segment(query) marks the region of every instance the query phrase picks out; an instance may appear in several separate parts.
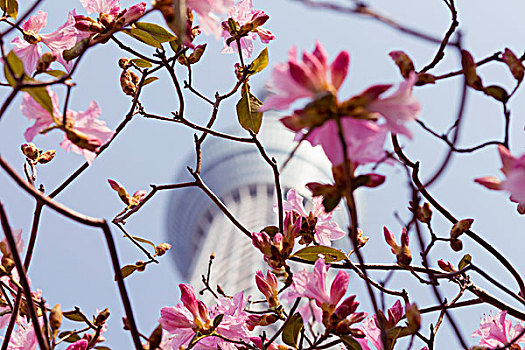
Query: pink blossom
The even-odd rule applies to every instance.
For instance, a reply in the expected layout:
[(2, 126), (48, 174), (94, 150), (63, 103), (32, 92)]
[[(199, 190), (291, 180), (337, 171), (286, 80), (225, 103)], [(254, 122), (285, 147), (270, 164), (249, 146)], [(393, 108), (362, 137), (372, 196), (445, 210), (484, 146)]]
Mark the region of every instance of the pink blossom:
[[(114, 132), (107, 127), (105, 122), (97, 119), (101, 112), (96, 102), (93, 100), (87, 110), (83, 112), (78, 112), (70, 110), (67, 111), (67, 124), (69, 128), (83, 135), (99, 146), (110, 140)], [(35, 119), (34, 125), (28, 128), (24, 134), (27, 141), (32, 141), (36, 135), (54, 124), (56, 125), (55, 118), (61, 127), (62, 119), (61, 111), (58, 106), (58, 98), (57, 94), (48, 88), (48, 92), (51, 98), (53, 105), (55, 119), (46, 110), (27, 93), (24, 94), (21, 109), (22, 113), (30, 119)], [(60, 145), (67, 151), (72, 150), (74, 152), (83, 155), (90, 165), (96, 156), (96, 152), (81, 148), (75, 144), (65, 135)]]
[(188, 7), (193, 9), (197, 13), (199, 26), (203, 31), (204, 33), (213, 35), (218, 39), (221, 34), (221, 19), (218, 15), (226, 14), (230, 8), (234, 5), (234, 0), (187, 0), (186, 2)]
[[(205, 332), (213, 327), (212, 320), (220, 314), (224, 315), (222, 320), (216, 330), (216, 332), (230, 339), (249, 341), (249, 333), (246, 323), (249, 317), (244, 310), (246, 303), (242, 292), (238, 293), (231, 299), (220, 299), (210, 312), (202, 301), (197, 300), (194, 289), (190, 285), (184, 284), (180, 284), (182, 304), (172, 307), (165, 307), (161, 309), (161, 316), (159, 321), (165, 331), (173, 335), (172, 344), (172, 349), (178, 349), (182, 346), (187, 346), (194, 335), (196, 331)], [(209, 350), (219, 348), (230, 350), (237, 349), (234, 345), (219, 338), (214, 336), (204, 338), (195, 345), (195, 350)]]
[[(381, 338), (381, 330), (378, 326), (377, 321), (377, 317), (375, 314), (374, 316), (364, 321), (359, 328), (365, 334), (365, 338), (357, 339), (360, 343), (364, 350), (370, 350), (367, 344), (369, 340), (377, 350), (383, 350), (383, 346)], [(387, 330), (394, 328), (397, 324), (402, 318), (404, 314), (401, 303), (398, 299), (394, 304), (388, 311), (388, 317), (386, 321), (385, 328)]]
[(86, 350), (88, 345), (88, 341), (86, 339), (82, 339), (73, 343), (65, 349), (68, 350)]
[(278, 298), (277, 279), (275, 275), (271, 271), (267, 271), (266, 278), (261, 270), (257, 270), (255, 278), (257, 287), (262, 294), (264, 295), (270, 306), (270, 307), (274, 307), (278, 305)]
[(23, 27), (24, 33), (24, 38), (20, 37), (16, 37), (11, 43), (16, 47), (12, 50), (22, 61), (24, 65), (24, 69), (27, 74), (31, 75), (36, 71), (37, 63), (42, 55), (42, 49), (40, 42), (44, 43), (58, 58), (57, 60), (68, 72), (72, 65), (71, 62), (66, 62), (62, 55), (63, 51), (72, 47), (76, 44), (78, 32), (74, 25), (74, 12), (70, 12), (66, 23), (60, 27), (54, 32), (47, 34), (38, 34), (47, 25), (47, 13), (40, 10), (36, 16), (30, 16), (28, 20), (24, 22)]
[[(343, 132), (347, 147), (347, 153), (352, 163), (357, 165), (377, 162), (385, 158), (384, 144), (386, 137), (386, 129), (383, 127), (371, 121), (355, 119), (348, 117), (343, 117), (341, 121)], [(337, 124), (335, 120), (328, 120), (322, 126), (314, 128), (306, 138), (313, 146), (321, 145), (326, 155), (333, 165), (338, 165), (344, 162), (344, 157), (343, 148), (339, 139), (339, 134)]]
[[(253, 23), (255, 28), (247, 33), (247, 36), (242, 37), (240, 40), (241, 51), (244, 57), (251, 57), (253, 50), (253, 42), (258, 35), (263, 43), (269, 43), (269, 41), (275, 39), (275, 36), (267, 29), (260, 27), (270, 17), (260, 10), (254, 10), (253, 7), (252, 0), (241, 0), (234, 6), (229, 11), (228, 17), (236, 21), (239, 28), (248, 23)], [(238, 48), (236, 43), (234, 40), (229, 46), (225, 41), (232, 36), (230, 32), (223, 29), (222, 34), (225, 40), (224, 47), (221, 53), (230, 53), (237, 52)], [(228, 21), (223, 22), (223, 27), (228, 28)]]
[(117, 15), (121, 11), (121, 7), (120, 0), (80, 0), (81, 4), (85, 9), (88, 14), (97, 13), (103, 13), (111, 15)]
[[(405, 122), (415, 120), (420, 111), (420, 104), (412, 94), (412, 90), (414, 85), (417, 80), (417, 74), (414, 72), (410, 72), (409, 77), (399, 85), (398, 89), (390, 96), (385, 98), (380, 98), (379, 96), (367, 105), (366, 109), (371, 112), (376, 112), (382, 115), (385, 119), (387, 129), (394, 133), (402, 134), (408, 137), (411, 137), (411, 133), (404, 125)], [(368, 90), (375, 88), (373, 87)]]
[[(303, 205), (303, 197), (299, 195), (295, 189), (287, 191), (287, 199), (283, 204), (285, 212), (295, 212), (305, 219), (311, 216), (316, 219), (315, 232), (315, 241), (319, 244), (327, 246), (331, 246), (331, 240), (337, 240), (345, 236), (345, 232), (339, 227), (337, 223), (331, 221), (332, 219), (332, 212), (328, 213), (325, 212), (324, 207), (322, 203), (323, 199), (322, 197), (314, 197), (312, 201), (312, 208), (311, 212), (307, 213)], [(275, 205), (273, 210), (277, 210), (277, 205)], [(337, 206), (335, 210), (340, 209)]]
[(403, 226), (401, 237), (401, 246), (398, 245), (391, 231), (385, 226), (384, 229), (384, 237), (386, 242), (391, 248), (392, 253), (396, 255), (397, 261), (400, 265), (409, 265), (412, 260), (411, 252), (409, 248), (409, 240), (407, 230)]
[(27, 322), (24, 318), (19, 318), (18, 327), (9, 340), (9, 343), (7, 349), (10, 350), (37, 350), (37, 340), (35, 332), (32, 324)]
[(501, 181), (494, 177), (484, 177), (475, 179), (474, 181), (492, 190), (504, 190), (510, 193), (510, 200), (513, 202), (518, 203), (518, 212), (521, 214), (525, 214), (525, 154), (518, 158), (512, 156), (507, 148), (501, 145), (498, 145), (498, 149), (502, 164), (501, 170), (506, 177), (506, 179)]
[(272, 72), (271, 78), (267, 86), (270, 94), (264, 102), (263, 110), (276, 109), (288, 109), (291, 104), (296, 100), (302, 98), (313, 98), (320, 93), (327, 92), (336, 93), (347, 75), (349, 63), (349, 54), (345, 51), (340, 52), (329, 67), (326, 53), (323, 46), (317, 41), (316, 46), (312, 53), (303, 52), (302, 61), (297, 60), (297, 52), (295, 47), (291, 48), (288, 55), (288, 62), (276, 65)]
[(506, 319), (507, 311), (499, 311), (496, 316), (491, 313), (482, 318), (480, 328), (472, 333), (472, 337), (481, 337), (479, 345), (492, 349), (507, 345), (510, 341), (515, 340), (515, 344), (525, 343), (525, 336), (523, 335), (516, 339), (522, 332), (525, 327), (520, 323), (513, 325), (512, 324), (511, 320)]

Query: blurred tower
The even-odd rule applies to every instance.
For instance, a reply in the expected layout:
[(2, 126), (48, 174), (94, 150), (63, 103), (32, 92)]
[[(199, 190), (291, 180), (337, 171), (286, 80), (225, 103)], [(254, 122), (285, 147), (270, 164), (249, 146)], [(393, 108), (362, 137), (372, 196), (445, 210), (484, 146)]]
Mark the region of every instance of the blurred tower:
[[(244, 289), (248, 292), (255, 287), (254, 278), (255, 271), (259, 269), (264, 271), (268, 269), (259, 251), (252, 246), (251, 240), (243, 235), (199, 188), (187, 188), (174, 192), (169, 206), (168, 219), (168, 234), (175, 251), (171, 254), (182, 277), (199, 290), (203, 286), (201, 276), (206, 273), (210, 254), (214, 252), (217, 258), (213, 262), (210, 281), (212, 287), (219, 283), (229, 295)], [(272, 210), (276, 199), (272, 171), (269, 165), (263, 160), (254, 144), (240, 143), (211, 136), (207, 137), (202, 149), (203, 160), (201, 175), (204, 181), (221, 200), (238, 220), (249, 230), (255, 232), (269, 225), (276, 225), (278, 215)], [(284, 197), (288, 189), (294, 188), (306, 198), (310, 195), (304, 184), (314, 181), (327, 182), (331, 180), (331, 165), (320, 147), (312, 148), (308, 142), (304, 142), (300, 147), (281, 175), (281, 183)], [(284, 162), (294, 147), (294, 134), (284, 128), (274, 115), (266, 113), (259, 137), (269, 156), (276, 158), (279, 165)], [(186, 170), (179, 174), (177, 182), (193, 181)], [(346, 214), (341, 210), (335, 213), (339, 223), (345, 222)], [(193, 154), (186, 164), (195, 164)]]

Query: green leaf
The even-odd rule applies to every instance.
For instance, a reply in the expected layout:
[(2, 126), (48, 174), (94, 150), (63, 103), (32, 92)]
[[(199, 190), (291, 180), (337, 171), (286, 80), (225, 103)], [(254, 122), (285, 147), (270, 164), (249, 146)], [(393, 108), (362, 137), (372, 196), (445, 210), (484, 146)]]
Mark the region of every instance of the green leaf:
[(216, 316), (213, 321), (213, 328), (215, 329), (219, 326), (223, 319), (224, 315), (225, 314), (220, 314)]
[(156, 24), (143, 22), (136, 22), (134, 25), (135, 27), (144, 31), (148, 33), (158, 41), (162, 43), (163, 42), (169, 42), (174, 40), (178, 38), (161, 26)]
[(458, 269), (460, 270), (464, 268), (470, 264), (472, 260), (472, 258), (470, 254), (465, 254), (461, 260), (458, 265)]
[(485, 87), (483, 90), (485, 94), (492, 97), (497, 100), (501, 102), (505, 102), (507, 101), (509, 96), (506, 90), (503, 88), (499, 86), (495, 85), (490, 85), (492, 86)]
[[(12, 87), (16, 86), (16, 81), (15, 77), (19, 78), (23, 76), (23, 83), (38, 83), (40, 82), (28, 76), (24, 71), (23, 63), (17, 55), (12, 51), (6, 56), (6, 62), (4, 65), (4, 74), (8, 82)], [(53, 104), (46, 87), (41, 86), (39, 87), (31, 87), (23, 88), (22, 91), (29, 93), (33, 99), (41, 105), (53, 118), (57, 122), (53, 114), (54, 113)], [(15, 76), (14, 78), (9, 71), (8, 64), (11, 68), (12, 72)]]
[(346, 255), (343, 251), (333, 248), (319, 245), (320, 246), (311, 246), (301, 249), (291, 256), (300, 258), (309, 261), (316, 261), (321, 253), (324, 256), (325, 262), (329, 263), (331, 262), (335, 262), (348, 259)]
[(154, 330), (148, 338), (149, 348), (153, 350), (158, 348), (162, 340), (162, 327), (160, 323)]
[(58, 336), (59, 339), (63, 338), (67, 336), (67, 338), (64, 339), (65, 342), (72, 343), (77, 341), (81, 339), (79, 335), (77, 334), (71, 334), (68, 336), (67, 335), (73, 331), (62, 331)]
[(79, 322), (85, 322), (85, 321), (80, 312), (76, 310), (71, 310), (73, 311), (65, 311), (62, 313), (64, 317), (72, 321)]
[(142, 243), (145, 243), (151, 245), (155, 250), (156, 246), (153, 242), (152, 242), (146, 239), (136, 236), (130, 235), (133, 239)]
[(295, 313), (290, 319), (284, 328), (282, 332), (282, 341), (286, 344), (295, 348), (297, 348), (297, 342), (299, 334), (303, 327), (303, 319), (299, 313)]
[(149, 61), (142, 59), (134, 59), (130, 60), (138, 67), (143, 68), (148, 68), (152, 67), (152, 65)]
[(69, 62), (70, 61), (76, 58), (82, 54), (86, 49), (89, 45), (91, 38), (92, 37), (88, 37), (78, 42), (71, 48), (63, 51), (62, 55), (65, 60)]
[(242, 88), (242, 96), (236, 106), (237, 113), (239, 122), (242, 127), (247, 130), (250, 130), (257, 134), (259, 132), (262, 122), (263, 113), (259, 112), (259, 108), (263, 105), (261, 101), (251, 93), (247, 84)]
[(124, 32), (124, 33), (146, 44), (159, 49), (163, 49), (161, 43), (150, 34), (147, 32), (143, 30), (137, 28), (133, 28), (131, 29), (125, 29), (121, 31)]
[(358, 341), (353, 338), (353, 337), (346, 335), (342, 335), (340, 336), (339, 336), (346, 348), (346, 349), (351, 350), (362, 350), (362, 348)]
[(160, 78), (154, 77), (149, 77), (144, 80), (143, 86), (145, 86), (159, 79)]
[(43, 73), (47, 74), (56, 78), (59, 78), (67, 74), (66, 72), (59, 70), (48, 70), (44, 72)]
[(255, 60), (250, 64), (249, 69), (249, 70), (253, 72), (253, 74), (257, 73), (263, 70), (267, 67), (268, 63), (268, 49), (264, 48)]
[[(122, 276), (123, 279), (127, 277), (137, 270), (138, 266), (134, 265), (125, 265), (125, 266), (121, 268), (121, 272)], [(117, 279), (116, 275), (114, 278), (115, 282)]]
[(18, 5), (17, 0), (0, 0), (0, 9), (2, 9), (9, 16), (15, 20), (17, 19)]

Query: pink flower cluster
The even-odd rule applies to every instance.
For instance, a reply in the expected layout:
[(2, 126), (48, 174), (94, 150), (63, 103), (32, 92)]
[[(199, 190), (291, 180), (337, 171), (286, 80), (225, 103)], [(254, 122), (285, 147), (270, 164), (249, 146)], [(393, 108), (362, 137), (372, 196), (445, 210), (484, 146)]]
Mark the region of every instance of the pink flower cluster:
[(499, 144), (498, 149), (502, 164), (501, 172), (506, 176), (506, 179), (502, 181), (494, 177), (483, 177), (475, 179), (476, 182), (491, 190), (503, 190), (510, 193), (510, 200), (513, 202), (518, 203), (517, 211), (521, 214), (525, 214), (525, 154), (518, 158), (512, 156), (507, 148)]
[[(511, 321), (506, 319), (507, 311), (499, 311), (495, 317), (492, 313), (486, 316), (481, 320), (480, 328), (472, 333), (472, 337), (481, 337), (479, 345), (491, 349), (508, 346), (509, 342), (514, 341), (514, 344), (521, 344), (525, 343), (525, 335), (523, 332), (525, 328), (521, 323), (513, 325)], [(510, 347), (510, 349), (514, 349), (514, 347)]]
[[(332, 222), (332, 212), (326, 213), (322, 204), (322, 197), (314, 197), (312, 201), (312, 209), (308, 214), (303, 205), (304, 198), (298, 194), (296, 190), (292, 189), (287, 192), (287, 200), (282, 204), (286, 213), (297, 213), (305, 223), (312, 221), (315, 223), (314, 232), (314, 239), (317, 244), (328, 246), (331, 246), (331, 241), (340, 239), (345, 236), (345, 232), (339, 227), (337, 223)], [(277, 205), (275, 205), (273, 210), (277, 210)]]
[[(187, 284), (180, 284), (181, 296), (182, 303), (174, 307), (165, 307), (161, 309), (161, 315), (159, 322), (164, 330), (171, 335), (171, 343), (172, 349), (180, 349), (182, 345), (186, 348), (197, 331), (208, 336), (200, 340), (193, 348), (197, 350), (207, 350), (219, 348), (229, 350), (236, 350), (235, 345), (220, 338), (212, 335), (215, 332), (229, 339), (238, 340), (249, 341), (249, 332), (246, 324), (248, 320), (248, 316), (244, 310), (246, 303), (242, 291), (236, 295), (231, 299), (220, 299), (210, 312), (205, 304), (197, 298), (193, 287)], [(214, 326), (213, 321), (218, 315), (223, 315), (221, 320), (218, 326)]]
[[(336, 166), (344, 161), (343, 148), (339, 139), (339, 132), (336, 119), (341, 118), (341, 125), (349, 159), (356, 165), (380, 161), (385, 155), (383, 148), (386, 132), (398, 133), (411, 137), (411, 133), (404, 124), (415, 119), (420, 110), (420, 105), (412, 95), (412, 89), (417, 79), (417, 75), (413, 71), (390, 97), (381, 97), (392, 85), (374, 85), (360, 94), (342, 102), (337, 101), (337, 93), (347, 75), (349, 64), (349, 54), (345, 51), (341, 52), (329, 66), (326, 52), (320, 43), (316, 43), (313, 53), (303, 52), (302, 61), (298, 59), (295, 47), (290, 50), (287, 63), (275, 65), (268, 87), (271, 94), (265, 101), (263, 110), (274, 109), (287, 109), (298, 99), (307, 98), (314, 100), (303, 109), (295, 110), (292, 115), (280, 119), (285, 126), (296, 132), (296, 139), (302, 139), (307, 131), (306, 139), (314, 145), (321, 145), (331, 162)], [(380, 116), (384, 122), (379, 124)]]

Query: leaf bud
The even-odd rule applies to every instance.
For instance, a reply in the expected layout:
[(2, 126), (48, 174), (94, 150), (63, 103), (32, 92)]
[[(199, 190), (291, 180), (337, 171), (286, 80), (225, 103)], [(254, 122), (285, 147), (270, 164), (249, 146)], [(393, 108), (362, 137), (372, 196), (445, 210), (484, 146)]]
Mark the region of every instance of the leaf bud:
[(43, 152), (38, 159), (38, 163), (43, 164), (49, 163), (54, 158), (56, 154), (56, 150), (49, 150), (44, 152)]
[(97, 314), (95, 321), (96, 325), (100, 325), (104, 324), (107, 319), (109, 318), (110, 314), (110, 312), (108, 308), (105, 308), (105, 309)]
[(3, 267), (6, 274), (10, 274), (13, 269), (15, 266), (14, 260), (10, 257), (5, 255), (1, 258), (2, 267)]
[(37, 147), (32, 143), (28, 143), (26, 144), (22, 144), (21, 146), (21, 150), (24, 155), (28, 158), (35, 161), (38, 159), (40, 151), (38, 147)]
[(167, 243), (162, 243), (155, 247), (155, 251), (157, 256), (161, 256), (163, 255), (172, 247), (171, 244)]
[(119, 59), (118, 63), (119, 67), (123, 69), (127, 69), (131, 67), (132, 65), (132, 60), (129, 58), (123, 57)]
[(136, 261), (135, 264), (137, 267), (137, 271), (141, 272), (145, 271), (146, 265), (144, 261), (140, 260), (138, 261)]
[(49, 322), (52, 330), (56, 330), (59, 329), (62, 323), (62, 315), (61, 306), (60, 304), (56, 304), (49, 314)]

